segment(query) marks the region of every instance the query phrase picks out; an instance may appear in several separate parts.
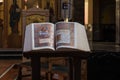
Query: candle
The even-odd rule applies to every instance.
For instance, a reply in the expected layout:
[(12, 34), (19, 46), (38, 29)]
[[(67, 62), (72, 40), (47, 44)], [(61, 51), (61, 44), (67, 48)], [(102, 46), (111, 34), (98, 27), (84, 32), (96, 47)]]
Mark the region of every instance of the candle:
[(26, 4), (27, 2), (27, 0), (23, 0), (25, 1)]

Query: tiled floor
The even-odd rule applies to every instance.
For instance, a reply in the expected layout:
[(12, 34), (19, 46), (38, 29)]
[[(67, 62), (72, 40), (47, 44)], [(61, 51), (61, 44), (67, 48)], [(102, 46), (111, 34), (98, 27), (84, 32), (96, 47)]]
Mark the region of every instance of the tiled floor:
[[(14, 64), (18, 64), (22, 62), (22, 60), (19, 59), (3, 59), (2, 60), (0, 59), (0, 80), (14, 80), (15, 78), (17, 78), (17, 75), (18, 75), (18, 71), (19, 70), (18, 67), (16, 68), (13, 67), (14, 66)], [(31, 80), (31, 77), (29, 76), (29, 77), (23, 77), (22, 80)], [(7, 72), (7, 73), (6, 72)], [(5, 73), (5, 74), (4, 73)], [(14, 79), (13, 79), (14, 78)]]
[(0, 77), (0, 80), (16, 80), (18, 75), (19, 69), (19, 67), (15, 65), (11, 65)]

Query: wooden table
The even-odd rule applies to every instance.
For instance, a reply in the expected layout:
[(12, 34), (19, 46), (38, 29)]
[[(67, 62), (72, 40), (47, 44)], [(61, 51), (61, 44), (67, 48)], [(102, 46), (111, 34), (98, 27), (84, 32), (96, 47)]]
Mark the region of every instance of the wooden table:
[(69, 57), (69, 80), (81, 80), (81, 59), (87, 59), (88, 55), (89, 57), (90, 52), (76, 51), (40, 51), (42, 52), (38, 51), (34, 51), (36, 52), (29, 52), (23, 53), (25, 57), (29, 57), (31, 60), (32, 74), (32, 80), (41, 80), (40, 77), (40, 67), (41, 69), (40, 65), (41, 66), (40, 62), (40, 58), (43, 57)]

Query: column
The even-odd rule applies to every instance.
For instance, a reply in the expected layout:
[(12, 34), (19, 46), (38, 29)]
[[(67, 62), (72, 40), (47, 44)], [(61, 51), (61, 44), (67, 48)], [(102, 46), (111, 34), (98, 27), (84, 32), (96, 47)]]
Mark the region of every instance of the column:
[(120, 45), (120, 0), (116, 0), (116, 44), (119, 45)]
[(93, 0), (85, 0), (85, 7), (84, 5), (85, 9), (84, 12), (85, 10), (85, 15), (84, 19), (86, 19), (84, 21), (86, 28), (88, 39), (90, 41), (92, 41), (92, 35), (93, 29), (92, 31), (93, 27), (92, 24), (93, 26)]
[(8, 30), (7, 27), (8, 29), (8, 24), (5, 23), (9, 23), (8, 20), (8, 0), (4, 0), (4, 27), (2, 40), (3, 42), (2, 46), (3, 48), (7, 48), (7, 40), (8, 34)]

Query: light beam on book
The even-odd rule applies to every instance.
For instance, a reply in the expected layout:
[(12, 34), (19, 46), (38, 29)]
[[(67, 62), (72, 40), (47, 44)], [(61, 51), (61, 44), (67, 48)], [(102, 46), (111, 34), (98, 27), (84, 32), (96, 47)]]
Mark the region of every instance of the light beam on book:
[(23, 50), (24, 52), (35, 51), (40, 51), (38, 50), (43, 51), (41, 50), (49, 51), (47, 50), (56, 51), (54, 50), (58, 51), (60, 50), (61, 51), (72, 51), (76, 50), (89, 52), (90, 50), (90, 49), (87, 37), (85, 28), (82, 24), (75, 22), (57, 22), (56, 24), (50, 23), (33, 23), (26, 26), (25, 37), (24, 42), (24, 46)]

